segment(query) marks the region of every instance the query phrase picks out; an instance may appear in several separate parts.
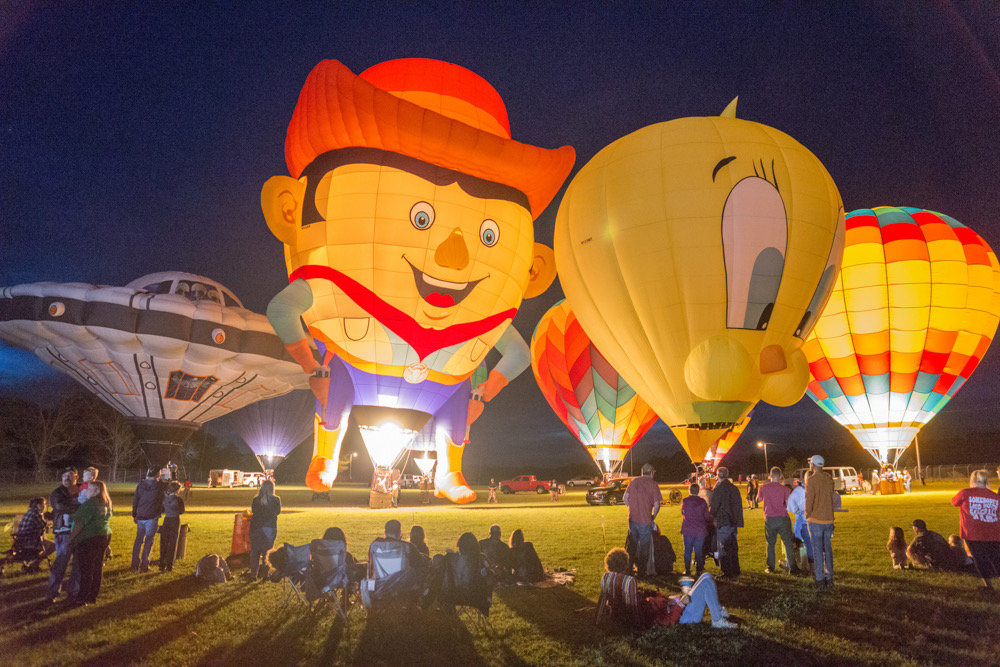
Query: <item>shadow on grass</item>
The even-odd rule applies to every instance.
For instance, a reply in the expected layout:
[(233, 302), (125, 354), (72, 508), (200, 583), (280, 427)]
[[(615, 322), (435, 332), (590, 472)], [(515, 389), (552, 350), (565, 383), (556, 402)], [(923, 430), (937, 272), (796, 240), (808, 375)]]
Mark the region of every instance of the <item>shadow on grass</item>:
[(374, 665), (406, 664), (411, 665), (442, 665), (442, 655), (447, 655), (447, 664), (484, 665), (488, 662), (481, 656), (469, 631), (458, 616), (440, 611), (425, 611), (409, 609), (388, 608), (369, 615), (364, 620), (364, 629), (351, 661), (355, 664)]
[[(495, 594), (510, 610), (530, 624), (538, 631), (554, 639), (570, 645), (583, 646), (592, 645), (601, 638), (595, 631), (593, 623), (593, 609), (595, 602), (584, 596), (567, 586), (559, 586), (545, 589), (523, 586), (514, 586), (497, 590)], [(571, 615), (575, 622), (567, 623), (567, 615)]]
[[(293, 600), (293, 605), (280, 607), (279, 611), (264, 618), (253, 633), (241, 643), (227, 647), (214, 647), (211, 655), (203, 657), (197, 664), (202, 666), (219, 665), (236, 665), (248, 662), (255, 664), (299, 664), (313, 661), (310, 657), (296, 655), (296, 650), (305, 646), (310, 635), (318, 631), (324, 623), (330, 620), (328, 611), (323, 609), (311, 610)], [(315, 664), (334, 664), (336, 660), (336, 649), (344, 628), (342, 620), (337, 617), (333, 622), (330, 631), (331, 636), (335, 637), (330, 659), (319, 660)]]

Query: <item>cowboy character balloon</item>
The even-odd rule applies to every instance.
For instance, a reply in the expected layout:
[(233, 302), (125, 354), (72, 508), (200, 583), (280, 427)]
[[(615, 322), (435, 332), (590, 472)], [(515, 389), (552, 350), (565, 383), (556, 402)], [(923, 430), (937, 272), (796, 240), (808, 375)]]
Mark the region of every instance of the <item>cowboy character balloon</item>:
[(556, 261), (565, 295), (594, 344), (677, 436), (693, 461), (701, 461), (713, 443), (746, 416), (758, 400), (787, 407), (804, 396), (809, 370), (800, 348), (832, 288), (842, 254), (843, 210), (837, 187), (819, 160), (795, 139), (768, 126), (735, 118), (735, 100), (721, 117), (684, 118), (645, 127), (606, 146), (574, 177), (558, 209), (554, 242)]
[[(260, 200), (269, 229), (284, 243), (290, 285), (275, 297), (267, 310), (275, 329), (308, 374), (318, 399), (314, 455), (306, 481), (313, 490), (327, 490), (336, 477), (337, 460), (348, 414), (353, 411), (376, 467), (390, 466), (434, 413), (469, 411), (470, 377), (498, 341), (518, 338), (510, 347), (527, 348), (510, 324), (523, 298), (541, 293), (556, 275), (550, 249), (534, 243), (533, 222), (558, 191), (575, 161), (572, 147), (549, 150), (513, 141), (503, 100), (487, 81), (460, 66), (423, 58), (387, 61), (356, 75), (338, 61), (321, 61), (306, 79), (287, 132), (285, 154), (290, 176), (275, 176), (265, 183)], [(466, 424), (460, 423), (442, 441), (435, 480), (438, 494), (460, 503), (476, 498), (460, 472)], [(477, 391), (488, 401), (525, 365), (523, 348), (513, 369), (500, 362)]]

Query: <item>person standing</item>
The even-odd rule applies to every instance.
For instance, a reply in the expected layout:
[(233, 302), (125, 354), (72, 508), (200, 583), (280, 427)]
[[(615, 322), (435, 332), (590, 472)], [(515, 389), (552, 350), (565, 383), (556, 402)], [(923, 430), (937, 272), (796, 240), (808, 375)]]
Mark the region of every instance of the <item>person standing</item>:
[(833, 587), (834, 570), (833, 565), (832, 538), (834, 530), (834, 509), (833, 505), (834, 483), (831, 475), (823, 471), (824, 459), (819, 455), (815, 455), (810, 458), (810, 470), (805, 481), (805, 513), (812, 545), (815, 582), (816, 589), (829, 589)]
[(952, 498), (952, 504), (960, 509), (960, 537), (964, 539), (974, 561), (975, 567), (983, 582), (982, 593), (992, 595), (995, 591), (990, 579), (1000, 577), (1000, 494), (994, 493), (989, 487), (988, 473), (984, 468), (971, 473), (969, 488), (963, 489)]
[(132, 571), (147, 572), (149, 568), (149, 557), (157, 532), (159, 519), (163, 511), (163, 501), (166, 485), (160, 481), (160, 470), (152, 467), (147, 471), (146, 478), (139, 483), (133, 496), (132, 511), (132, 517), (137, 529), (136, 536), (133, 546), (131, 566)]
[(89, 483), (86, 491), (88, 498), (74, 514), (71, 541), (81, 572), (79, 593), (74, 602), (83, 605), (96, 603), (101, 587), (105, 552), (110, 544), (111, 534), (110, 520), (113, 514), (111, 500), (103, 481), (94, 480)]
[(911, 493), (912, 476), (907, 469), (904, 469), (902, 477), (903, 482), (906, 493)]
[(497, 496), (497, 484), (495, 478), (491, 478), (490, 483), (488, 489), (488, 496), (487, 503), (498, 503)]
[(804, 543), (806, 550), (807, 559), (811, 567), (813, 562), (812, 542), (808, 530), (808, 524), (805, 515), (805, 490), (803, 481), (798, 478), (793, 478), (793, 487), (787, 503), (788, 510), (794, 514), (795, 518), (793, 528), (793, 536)]
[(164, 516), (160, 534), (160, 551), (159, 572), (172, 571), (177, 545), (180, 523), (180, 515), (186, 511), (184, 500), (178, 494), (182, 485), (176, 480), (170, 482), (163, 500)]
[(73, 556), (70, 540), (72, 525), (72, 516), (79, 507), (77, 496), (79, 492), (77, 485), (78, 474), (75, 468), (70, 467), (64, 470), (61, 477), (61, 485), (54, 490), (50, 496), (49, 503), (53, 509), (53, 532), (56, 556), (51, 568), (45, 601), (52, 604), (58, 597), (65, 573), (72, 560), (72, 567), (70, 574), (67, 593), (69, 598), (74, 599), (78, 597), (80, 586), (80, 573), (77, 561)]
[(636, 545), (636, 563), (639, 576), (656, 574), (655, 565), (652, 556), (652, 533), (654, 520), (660, 509), (662, 502), (662, 492), (653, 477), (655, 469), (649, 462), (642, 466), (642, 475), (632, 480), (627, 487), (623, 500), (628, 509), (629, 540)]
[[(274, 485), (272, 481), (266, 479), (261, 485), (257, 495), (253, 500), (251, 508), (252, 514), (250, 521), (250, 572), (251, 578), (257, 578), (260, 565), (267, 553), (274, 545), (277, 527), (276, 520), (281, 511), (281, 498), (274, 494)], [(266, 564), (260, 578), (265, 578), (267, 569)]]
[(766, 573), (773, 573), (775, 569), (775, 545), (778, 535), (782, 539), (788, 558), (789, 568), (791, 575), (799, 575), (799, 570), (794, 555), (792, 524), (788, 516), (788, 500), (792, 491), (782, 483), (782, 470), (777, 466), (770, 469), (770, 480), (758, 489), (757, 501), (762, 504), (765, 521), (765, 536), (767, 547)]
[(711, 519), (708, 504), (700, 495), (700, 487), (696, 482), (689, 485), (689, 496), (682, 501), (681, 508), (682, 520), (681, 531), (684, 547), (684, 575), (691, 576), (691, 558), (693, 552), (696, 570), (696, 575), (700, 576), (704, 569), (705, 562), (704, 547), (705, 540), (708, 534), (708, 523)]
[(737, 581), (741, 573), (739, 561), (737, 535), (738, 529), (743, 527), (743, 516), (742, 495), (737, 487), (731, 481), (727, 467), (718, 467), (717, 472), (718, 480), (711, 496), (710, 509), (715, 521), (717, 531), (718, 555), (722, 576), (732, 581)]
[(746, 495), (747, 509), (757, 509), (757, 496), (759, 488), (755, 473), (753, 474), (747, 479)]

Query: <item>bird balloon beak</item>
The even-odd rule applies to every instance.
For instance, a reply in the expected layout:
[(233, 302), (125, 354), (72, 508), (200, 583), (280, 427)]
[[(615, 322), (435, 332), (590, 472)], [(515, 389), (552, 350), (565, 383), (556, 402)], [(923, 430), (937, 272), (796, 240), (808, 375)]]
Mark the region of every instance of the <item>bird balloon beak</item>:
[(789, 366), (783, 349), (780, 345), (770, 345), (762, 348), (759, 359), (760, 374), (768, 374), (783, 371)]

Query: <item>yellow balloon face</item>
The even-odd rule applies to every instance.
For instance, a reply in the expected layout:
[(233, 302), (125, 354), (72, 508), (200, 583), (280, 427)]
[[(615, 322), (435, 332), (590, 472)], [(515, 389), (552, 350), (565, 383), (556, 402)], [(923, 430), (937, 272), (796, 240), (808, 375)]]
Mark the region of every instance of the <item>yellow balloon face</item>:
[(512, 320), (528, 286), (534, 242), (531, 215), (522, 205), (505, 199), (473, 196), (457, 182), (436, 183), (402, 169), (386, 165), (346, 164), (331, 170), (320, 179), (313, 196), (320, 221), (302, 226), (295, 244), (285, 247), (289, 276), (308, 280), (315, 300), (303, 317), (312, 334), (332, 347), (346, 361), (369, 371), (372, 366), (423, 364), (432, 372), (460, 378), (472, 373)]
[(831, 292), (843, 252), (843, 208), (837, 188), (819, 160), (787, 134), (757, 123), (722, 117), (679, 119), (644, 128), (607, 146), (575, 176), (560, 206), (555, 229), (555, 258), (566, 296), (596, 346), (679, 436), (692, 458), (699, 460), (719, 435), (739, 422), (765, 393), (785, 401), (806, 388), (797, 353)]

